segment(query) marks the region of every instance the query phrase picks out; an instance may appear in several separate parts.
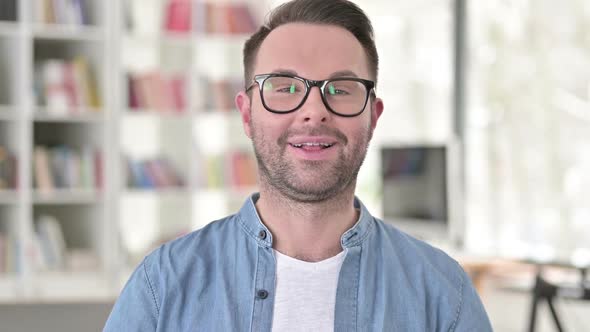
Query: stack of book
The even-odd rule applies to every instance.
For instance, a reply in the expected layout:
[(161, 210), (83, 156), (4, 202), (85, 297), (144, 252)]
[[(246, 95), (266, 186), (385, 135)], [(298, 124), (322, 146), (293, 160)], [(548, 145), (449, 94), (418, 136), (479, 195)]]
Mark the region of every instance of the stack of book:
[(18, 169), (17, 160), (15, 156), (9, 152), (7, 148), (0, 146), (0, 190), (13, 189), (17, 189), (17, 178), (18, 180), (17, 171)]
[(53, 216), (43, 215), (36, 220), (36, 233), (38, 248), (38, 252), (36, 256), (37, 260), (37, 266), (42, 270), (56, 270), (63, 269), (65, 265), (67, 247), (63, 232), (62, 227), (58, 219)]
[(234, 99), (236, 94), (243, 89), (242, 81), (238, 79), (230, 79), (218, 80), (202, 79), (201, 85), (204, 91), (202, 95), (204, 98), (204, 106), (206, 110), (225, 111), (229, 111), (234, 110)]
[(186, 90), (186, 78), (182, 75), (165, 74), (160, 72), (152, 72), (140, 74), (128, 74), (128, 97), (129, 107), (133, 110), (141, 109), (162, 112), (184, 113), (187, 105)]
[(168, 0), (166, 4), (165, 14), (165, 18), (164, 27), (165, 31), (177, 33), (187, 33), (191, 31), (192, 21), (192, 0)]
[(63, 231), (62, 221), (51, 215), (40, 215), (35, 222), (35, 232), (36, 240), (30, 253), (28, 253), (27, 257), (39, 271), (95, 271), (100, 265), (99, 259), (95, 252), (91, 249), (85, 248), (72, 248), (67, 245), (67, 240)]
[(83, 25), (90, 24), (88, 14), (88, 0), (36, 0), (35, 3), (36, 7), (35, 8), (36, 21), (41, 23), (52, 24)]
[(127, 185), (129, 188), (140, 189), (151, 189), (174, 188), (184, 187), (185, 183), (184, 179), (168, 159), (163, 157), (162, 157), (145, 160), (137, 160), (127, 159)]
[(46, 111), (50, 114), (63, 115), (83, 113), (89, 109), (95, 111), (99, 111), (101, 104), (96, 83), (92, 75), (88, 62), (84, 57), (78, 56), (72, 61), (67, 61), (60, 59), (52, 59), (41, 62), (36, 68), (37, 84), (37, 89), (39, 94), (40, 104), (46, 106)]
[(236, 150), (221, 156), (210, 156), (204, 160), (203, 177), (203, 184), (207, 187), (212, 189), (229, 188), (239, 189), (242, 188), (248, 188), (256, 185), (257, 177), (257, 165), (252, 153)]
[(188, 33), (192, 31), (202, 34), (245, 34), (254, 32), (257, 26), (256, 21), (250, 9), (246, 3), (216, 3), (209, 1), (175, 0), (168, 0), (165, 6), (165, 11), (163, 23), (163, 27), (165, 31), (175, 33)]
[(257, 29), (257, 24), (252, 12), (246, 3), (215, 3), (207, 1), (197, 1), (194, 8), (195, 18), (194, 31), (203, 34), (248, 34), (253, 32)]
[(42, 146), (36, 146), (34, 150), (33, 160), (34, 170), (34, 179), (35, 187), (42, 191), (50, 192), (56, 189), (75, 189), (94, 190), (102, 188), (103, 183), (103, 165), (101, 152), (90, 148), (78, 149), (65, 146), (48, 147)]

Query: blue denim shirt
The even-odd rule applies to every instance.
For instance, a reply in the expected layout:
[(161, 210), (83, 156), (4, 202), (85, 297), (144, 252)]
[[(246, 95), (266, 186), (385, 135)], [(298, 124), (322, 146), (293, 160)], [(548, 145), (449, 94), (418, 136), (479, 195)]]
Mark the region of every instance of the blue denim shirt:
[[(103, 331), (271, 331), (274, 301), (276, 262), (272, 248), (273, 236), (261, 221), (254, 205), (259, 196), (255, 193), (236, 214), (215, 222), (188, 235), (163, 245), (146, 257), (133, 273), (116, 302)], [(354, 202), (361, 211), (358, 222), (341, 236), (341, 243), (348, 251), (342, 266), (337, 287), (334, 331), (474, 331), (481, 332), (492, 331), (486, 312), (467, 275), (457, 263), (441, 251), (411, 237), (372, 216), (357, 198)]]

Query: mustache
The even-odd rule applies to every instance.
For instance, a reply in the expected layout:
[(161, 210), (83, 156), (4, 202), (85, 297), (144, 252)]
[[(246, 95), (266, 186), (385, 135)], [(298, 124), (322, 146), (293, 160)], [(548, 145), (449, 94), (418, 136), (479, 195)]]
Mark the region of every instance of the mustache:
[(323, 126), (296, 130), (292, 129), (287, 130), (279, 137), (277, 141), (280, 146), (286, 146), (287, 142), (290, 137), (298, 135), (305, 136), (327, 136), (335, 138), (338, 142), (344, 145), (348, 144), (348, 139), (345, 134), (340, 131), (340, 130), (323, 125)]

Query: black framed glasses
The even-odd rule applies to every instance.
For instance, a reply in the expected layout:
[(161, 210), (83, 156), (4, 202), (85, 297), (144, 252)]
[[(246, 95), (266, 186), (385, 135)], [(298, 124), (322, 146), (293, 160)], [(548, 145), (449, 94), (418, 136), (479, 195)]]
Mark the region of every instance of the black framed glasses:
[(298, 110), (305, 102), (312, 87), (316, 86), (320, 89), (322, 101), (329, 111), (340, 116), (347, 117), (352, 117), (360, 115), (364, 110), (370, 95), (373, 91), (375, 85), (374, 81), (367, 80), (353, 77), (340, 77), (324, 80), (310, 80), (297, 76), (285, 74), (262, 74), (254, 76), (254, 82), (245, 90), (248, 91), (257, 83), (259, 87), (261, 100), (264, 107), (267, 111), (274, 113), (289, 113)]

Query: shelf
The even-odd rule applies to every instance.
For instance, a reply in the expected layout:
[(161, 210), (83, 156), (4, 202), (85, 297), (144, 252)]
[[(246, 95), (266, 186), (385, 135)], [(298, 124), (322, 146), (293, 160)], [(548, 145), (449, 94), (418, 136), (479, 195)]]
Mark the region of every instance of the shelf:
[(167, 118), (176, 118), (186, 120), (188, 120), (193, 117), (194, 113), (190, 111), (186, 110), (179, 111), (175, 110), (164, 110), (142, 109), (127, 109), (123, 114), (127, 117), (133, 118), (136, 117), (140, 118), (144, 117)]
[(87, 189), (58, 189), (51, 191), (43, 191), (36, 189), (33, 195), (33, 203), (39, 205), (68, 205), (91, 204), (95, 204), (101, 202), (101, 193), (95, 190)]
[(20, 24), (17, 22), (4, 21), (0, 21), (0, 37), (4, 36), (9, 37), (15, 37), (19, 32), (20, 28)]
[(7, 205), (16, 204), (18, 201), (18, 195), (16, 190), (4, 189), (0, 189), (0, 205)]
[(198, 120), (202, 120), (219, 121), (226, 123), (233, 121), (238, 121), (241, 117), (239, 111), (235, 110), (201, 110), (194, 113), (194, 118)]
[(140, 42), (152, 44), (163, 43), (168, 42), (172, 43), (185, 44), (193, 46), (203, 42), (239, 43), (242, 44), (251, 36), (248, 34), (206, 34), (190, 32), (182, 33), (184, 32), (176, 32), (162, 31), (157, 35), (138, 34), (140, 33), (130, 32), (125, 33), (125, 37)]
[(35, 122), (58, 123), (101, 123), (105, 121), (105, 113), (101, 110), (94, 110), (89, 108), (82, 110), (80, 114), (68, 114), (62, 115), (52, 114), (47, 112), (42, 108), (38, 108), (37, 114), (34, 114), (33, 119)]
[(214, 33), (212, 34), (196, 34), (195, 39), (199, 42), (213, 42), (234, 43), (244, 43), (247, 39), (251, 37), (251, 34), (232, 34)]
[(234, 187), (222, 188), (200, 188), (193, 193), (196, 195), (223, 195), (229, 198), (234, 198), (243, 196), (245, 197), (253, 193), (258, 192), (258, 186), (253, 186), (251, 187), (238, 187), (232, 188)]
[(191, 188), (185, 187), (170, 187), (168, 188), (127, 188), (123, 190), (124, 195), (133, 196), (190, 196), (192, 192)]
[(259, 191), (255, 185), (251, 187), (244, 187), (234, 188), (230, 187), (224, 188), (197, 188), (193, 189), (186, 187), (167, 188), (149, 189), (130, 189), (128, 188), (124, 190), (124, 195), (149, 196), (179, 196), (202, 195), (222, 195), (231, 197), (247, 195)]
[(173, 43), (192, 45), (195, 41), (195, 37), (191, 34), (163, 32), (158, 35), (151, 35), (135, 33), (131, 32), (127, 32), (124, 37), (140, 43), (149, 44), (156, 44), (168, 42)]
[(36, 23), (33, 27), (33, 34), (35, 38), (44, 39), (74, 41), (99, 41), (103, 40), (103, 34), (104, 30), (102, 28), (90, 26), (69, 25), (51, 24), (42, 24)]

